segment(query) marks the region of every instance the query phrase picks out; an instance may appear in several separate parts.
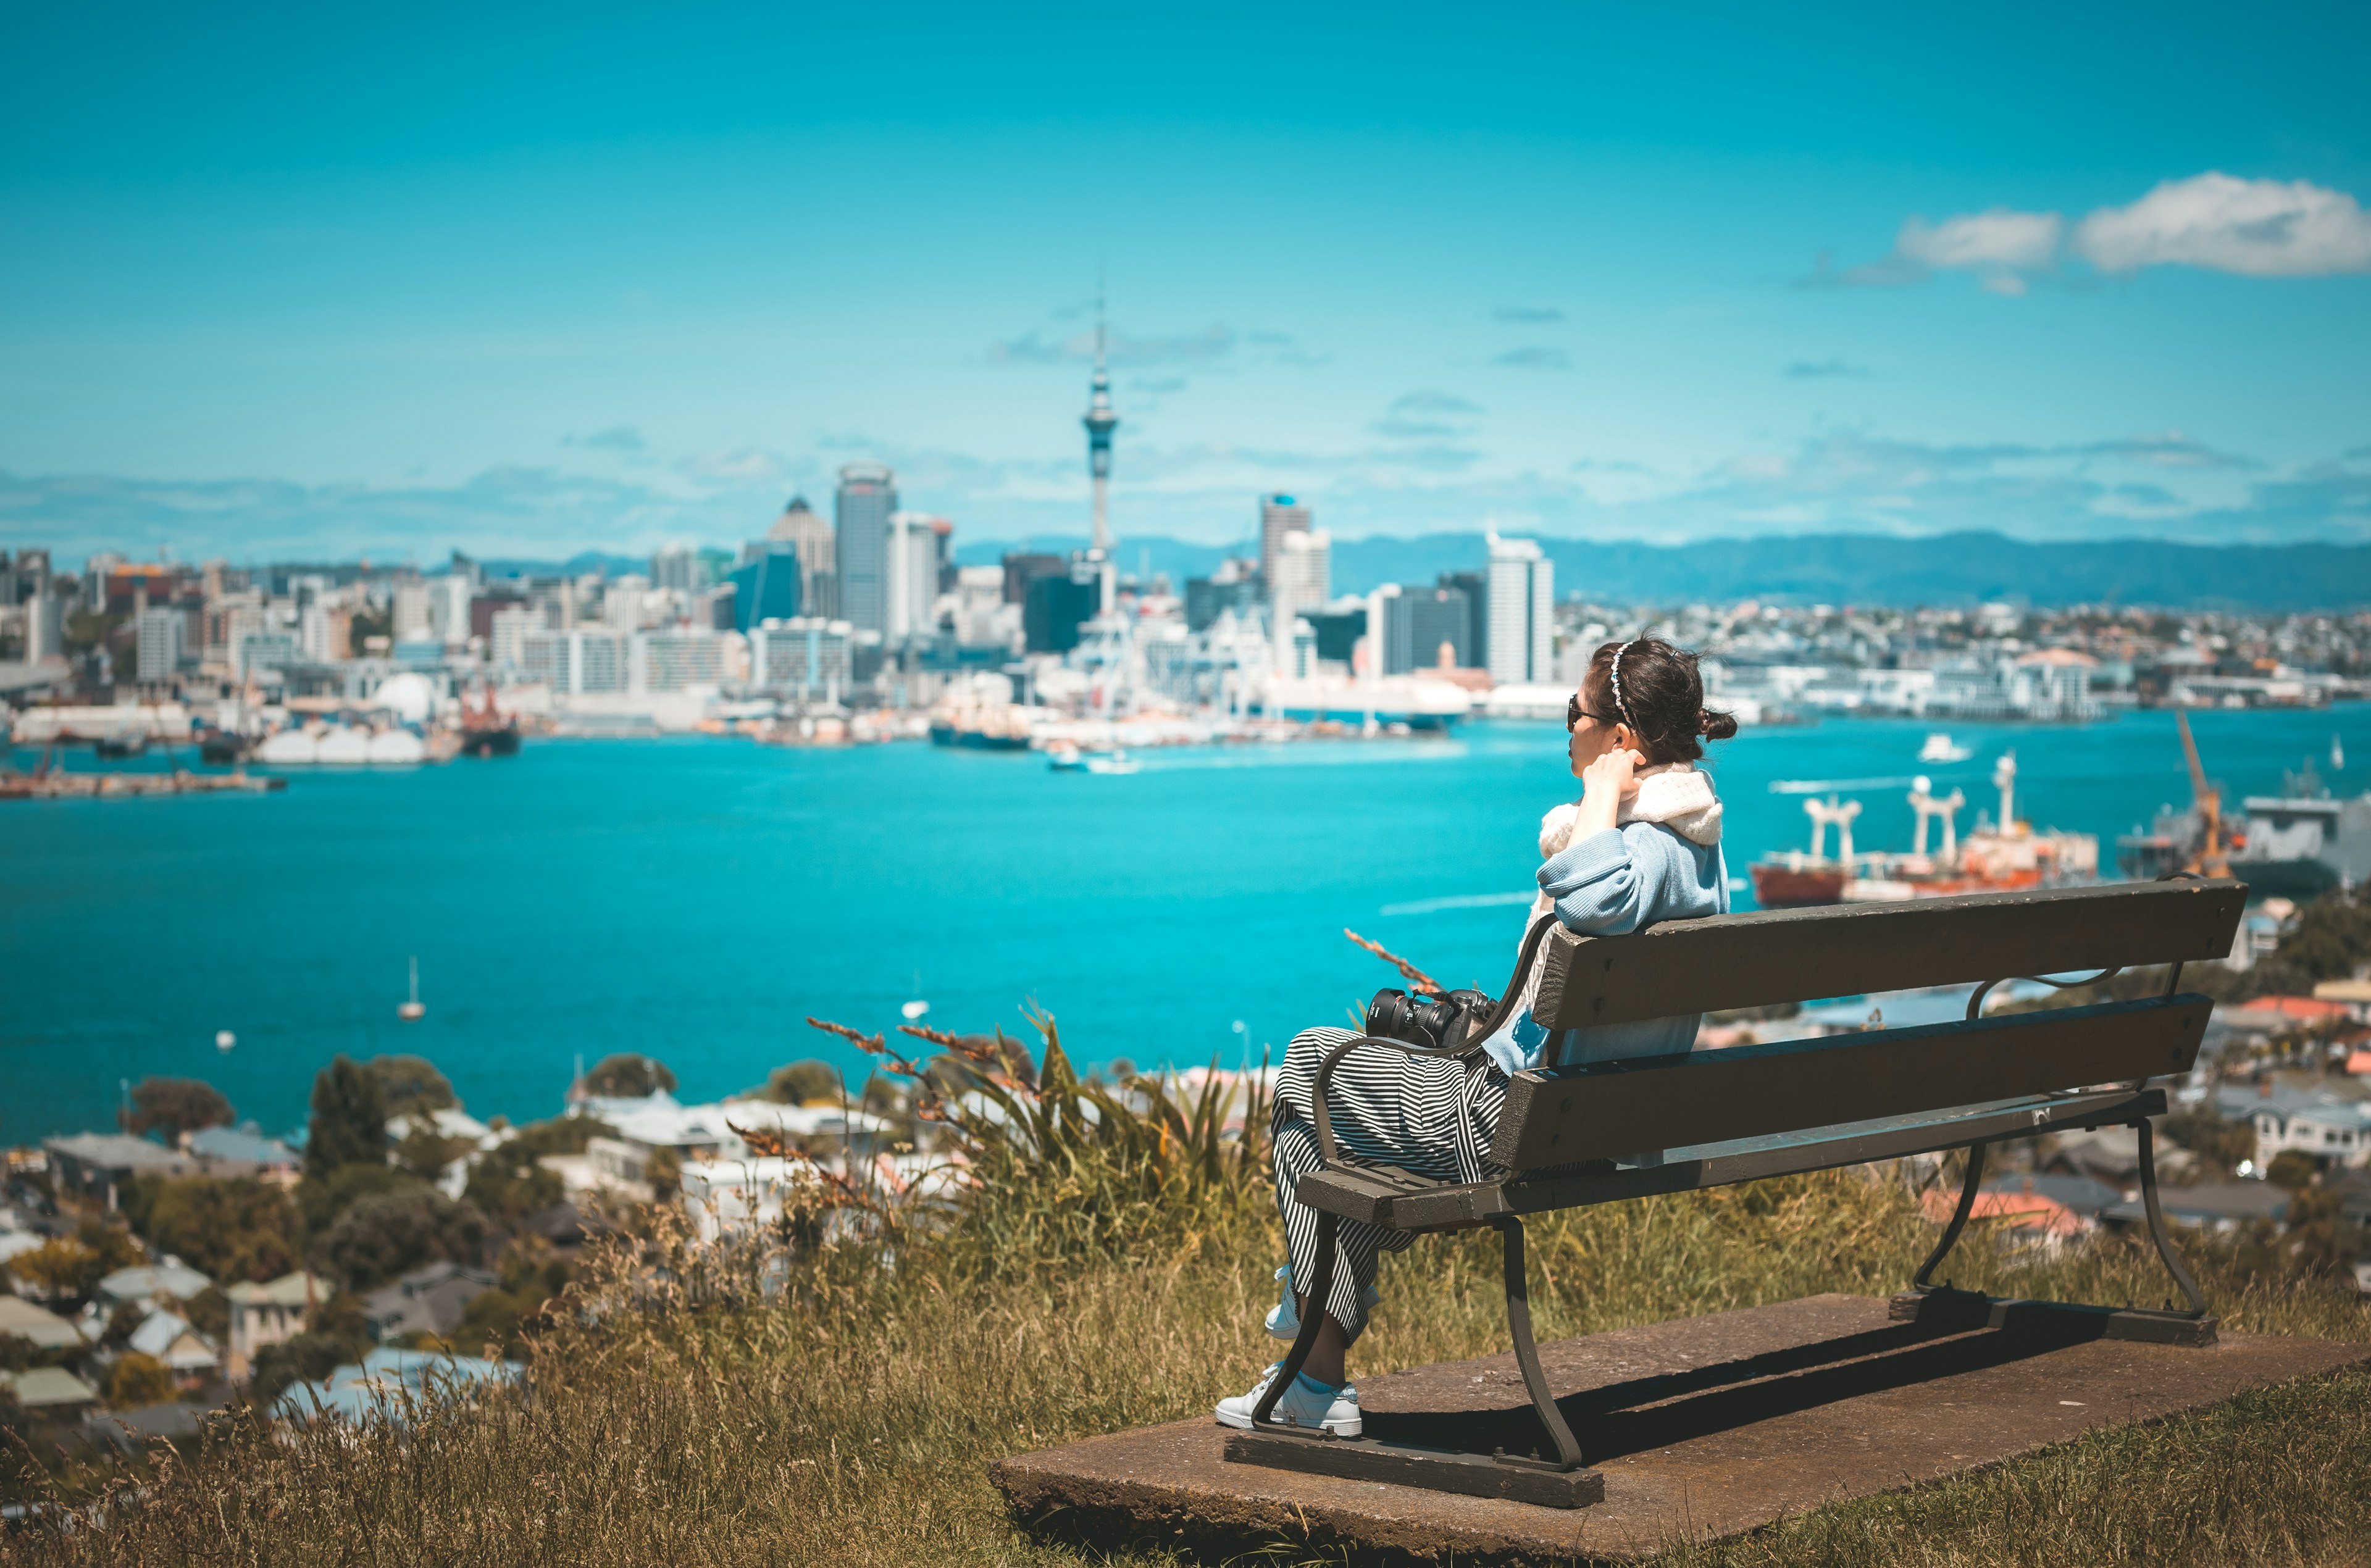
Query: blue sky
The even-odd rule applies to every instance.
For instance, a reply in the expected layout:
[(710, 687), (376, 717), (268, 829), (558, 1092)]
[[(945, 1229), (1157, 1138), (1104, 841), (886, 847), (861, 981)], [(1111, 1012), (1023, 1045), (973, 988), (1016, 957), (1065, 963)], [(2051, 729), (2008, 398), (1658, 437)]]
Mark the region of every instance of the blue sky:
[(1099, 270), (1107, 284), (1118, 407), (1115, 526), (1218, 543), (1244, 534), (1262, 490), (1294, 490), (1343, 536), (1481, 527), (1679, 541), (1771, 531), (2000, 529), (2031, 537), (2371, 538), (2371, 127), (2359, 87), (2371, 27), (2362, 7), (1863, 9), (1398, 7), (623, 9), (50, 9), (16, 17), (0, 91), (0, 542), (204, 556), (554, 554), (754, 535), (794, 489), (822, 502), (842, 461), (892, 461), (908, 504), (948, 513), (968, 539), (1083, 531), (1085, 350)]

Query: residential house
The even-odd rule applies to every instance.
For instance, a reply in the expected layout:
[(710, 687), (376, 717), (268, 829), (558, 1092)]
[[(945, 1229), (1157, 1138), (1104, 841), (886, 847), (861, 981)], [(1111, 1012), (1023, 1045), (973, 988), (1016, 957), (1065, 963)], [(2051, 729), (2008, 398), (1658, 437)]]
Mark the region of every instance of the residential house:
[[(2159, 1187), (2160, 1208), (2169, 1223), (2219, 1233), (2228, 1233), (2255, 1221), (2279, 1222), (2285, 1215), (2290, 1193), (2267, 1182), (2242, 1181), (2225, 1182), (2208, 1182), (2184, 1187)], [(2101, 1219), (2122, 1228), (2145, 1224), (2145, 1207), (2137, 1196), (2120, 1202), (2102, 1212)]]
[(299, 1271), (263, 1284), (241, 1281), (226, 1290), (229, 1309), (226, 1374), (234, 1380), (244, 1380), (251, 1372), (255, 1355), (265, 1347), (288, 1341), (305, 1331), (315, 1306), (333, 1292), (328, 1283)]
[(178, 1177), (196, 1173), (197, 1163), (185, 1155), (146, 1139), (121, 1135), (86, 1133), (43, 1140), (54, 1184), (93, 1201), (103, 1201), (110, 1211), (118, 1207), (120, 1192), (136, 1176), (150, 1174)]
[(2294, 1148), (2342, 1166), (2358, 1169), (2371, 1167), (2371, 1101), (2344, 1097), (2323, 1088), (2297, 1089), (2267, 1078), (2251, 1091), (2244, 1086), (2226, 1086), (2218, 1099), (2218, 1109), (2226, 1119), (2250, 1121), (2257, 1133), (2257, 1165), (2266, 1167), (2281, 1153)]
[(152, 1301), (186, 1302), (211, 1286), (212, 1281), (201, 1273), (169, 1258), (162, 1263), (136, 1265), (117, 1270), (100, 1278), (96, 1300), (98, 1310), (103, 1316), (128, 1303)]
[(375, 1338), (383, 1343), (407, 1333), (427, 1332), (448, 1338), (461, 1326), (468, 1302), (497, 1283), (493, 1275), (449, 1262), (441, 1262), (412, 1272), (363, 1297), (364, 1314)]
[(183, 1148), (207, 1174), (219, 1177), (256, 1179), (284, 1187), (293, 1186), (301, 1175), (301, 1154), (278, 1140), (262, 1136), (252, 1122), (237, 1128), (210, 1127), (189, 1135)]
[(26, 1299), (0, 1293), (0, 1337), (24, 1338), (40, 1350), (70, 1349), (79, 1351), (88, 1343), (73, 1322)]
[(64, 1367), (51, 1366), (13, 1373), (0, 1371), (0, 1385), (13, 1394), (17, 1404), (32, 1416), (61, 1421), (76, 1415), (99, 1401), (98, 1390)]
[(341, 1366), (321, 1381), (297, 1384), (282, 1396), (274, 1413), (295, 1420), (312, 1420), (318, 1416), (358, 1422), (376, 1413), (400, 1418), (408, 1402), (425, 1397), (516, 1383), (526, 1370), (521, 1363), (383, 1347), (370, 1352), (361, 1363)]
[(184, 1317), (160, 1307), (151, 1312), (130, 1337), (125, 1349), (155, 1357), (183, 1379), (194, 1381), (211, 1378), (219, 1372), (222, 1361), (213, 1346)]

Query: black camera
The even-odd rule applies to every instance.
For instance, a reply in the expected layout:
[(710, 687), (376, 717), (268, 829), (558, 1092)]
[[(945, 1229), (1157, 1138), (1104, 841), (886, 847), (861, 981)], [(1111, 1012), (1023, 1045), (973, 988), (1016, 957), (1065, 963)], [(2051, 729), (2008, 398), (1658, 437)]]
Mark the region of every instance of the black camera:
[(1495, 1007), (1494, 999), (1474, 989), (1414, 996), (1397, 989), (1382, 989), (1374, 994), (1366, 1011), (1362, 1031), (1370, 1036), (1394, 1040), (1419, 1046), (1454, 1049), (1469, 1043), (1468, 1036), (1489, 1017)]

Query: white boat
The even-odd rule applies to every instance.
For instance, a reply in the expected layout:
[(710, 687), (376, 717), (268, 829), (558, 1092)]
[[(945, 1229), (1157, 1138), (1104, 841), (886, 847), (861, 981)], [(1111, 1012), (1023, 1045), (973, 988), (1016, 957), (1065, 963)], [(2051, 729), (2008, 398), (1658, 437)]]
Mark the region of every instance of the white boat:
[(1116, 751), (1108, 755), (1089, 755), (1084, 760), (1084, 767), (1090, 773), (1103, 775), (1131, 775), (1139, 771), (1141, 765), (1128, 756), (1126, 751)]
[(1049, 767), (1056, 771), (1087, 771), (1090, 765), (1076, 745), (1064, 742), (1048, 748)]
[(1928, 763), (1955, 763), (1968, 760), (1972, 755), (1972, 749), (1955, 744), (1949, 732), (1929, 732), (1919, 753), (1919, 761)]
[(318, 743), (314, 735), (302, 730), (290, 729), (279, 732), (266, 738), (255, 751), (255, 761), (265, 766), (310, 766), (318, 761)]
[(361, 766), (370, 762), (370, 738), (365, 732), (348, 727), (334, 727), (319, 738), (314, 761), (322, 766)]

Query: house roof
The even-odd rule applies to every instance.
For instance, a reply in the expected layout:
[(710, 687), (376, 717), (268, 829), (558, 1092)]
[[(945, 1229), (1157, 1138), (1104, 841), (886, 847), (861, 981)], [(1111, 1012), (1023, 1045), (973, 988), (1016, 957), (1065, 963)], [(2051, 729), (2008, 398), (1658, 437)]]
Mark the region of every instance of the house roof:
[(521, 1363), (383, 1348), (372, 1351), (361, 1363), (341, 1366), (321, 1381), (298, 1384), (283, 1395), (274, 1412), (308, 1420), (317, 1412), (357, 1422), (373, 1413), (400, 1414), (404, 1400), (517, 1381), (526, 1372)]
[(82, 1335), (71, 1321), (20, 1297), (0, 1294), (0, 1334), (27, 1338), (41, 1349), (82, 1347), (86, 1343)]
[[(299, 1270), (267, 1283), (240, 1282), (230, 1286), (224, 1294), (234, 1303), (249, 1306), (276, 1306), (289, 1308), (304, 1308), (308, 1302), (307, 1275)], [(334, 1292), (329, 1282), (316, 1278), (310, 1295), (311, 1299), (325, 1300)]]
[(2217, 1111), (2227, 1119), (2246, 1120), (2270, 1112), (2283, 1123), (2300, 1115), (2336, 1126), (2371, 1132), (2371, 1101), (2345, 1098), (2324, 1089), (2300, 1090), (2274, 1082), (2267, 1090), (2227, 1085), (2217, 1093)]
[(2005, 1177), (1984, 1184), (1985, 1192), (2016, 1193), (2030, 1192), (2041, 1194), (2082, 1216), (2092, 1217), (2123, 1199), (2122, 1190), (2080, 1174), (2037, 1173), (2030, 1176), (2022, 1175)]
[(188, 1321), (176, 1314), (160, 1309), (153, 1312), (133, 1332), (127, 1343), (130, 1349), (155, 1357), (177, 1371), (201, 1371), (219, 1365), (219, 1358)]
[[(2290, 1197), (2288, 1191), (2262, 1181), (2202, 1183), (2189, 1187), (2159, 1187), (2159, 1202), (2164, 1212), (2172, 1218), (2196, 1223), (2227, 1220), (2279, 1219), (2284, 1215)], [(2122, 1202), (2107, 1210), (2104, 1217), (2136, 1221), (2145, 1212), (2139, 1202)]]
[(300, 1158), (296, 1151), (279, 1140), (263, 1136), (250, 1128), (210, 1127), (192, 1134), (187, 1144), (189, 1154), (202, 1160), (243, 1163), (267, 1167), (294, 1167)]
[(2281, 996), (2265, 996), (2254, 998), (2241, 1005), (2239, 1011), (2248, 1014), (2275, 1013), (2284, 1017), (2304, 1020), (2321, 1020), (2350, 1018), (2353, 1010), (2344, 1001), (2310, 997)]
[(187, 1169), (190, 1162), (181, 1155), (148, 1139), (122, 1135), (86, 1133), (43, 1140), (44, 1150), (100, 1169), (140, 1170), (172, 1170)]
[(110, 1273), (98, 1281), (98, 1292), (120, 1303), (146, 1299), (161, 1295), (184, 1302), (209, 1287), (213, 1282), (200, 1272), (177, 1262), (130, 1266)]
[(19, 1404), (28, 1409), (40, 1409), (97, 1402), (98, 1392), (74, 1374), (62, 1367), (43, 1367), (19, 1373), (0, 1373), (0, 1380), (7, 1383)]
[(446, 1261), (417, 1270), (363, 1297), (364, 1316), (381, 1338), (422, 1331), (448, 1334), (459, 1326), (468, 1302), (496, 1283), (492, 1275)]

